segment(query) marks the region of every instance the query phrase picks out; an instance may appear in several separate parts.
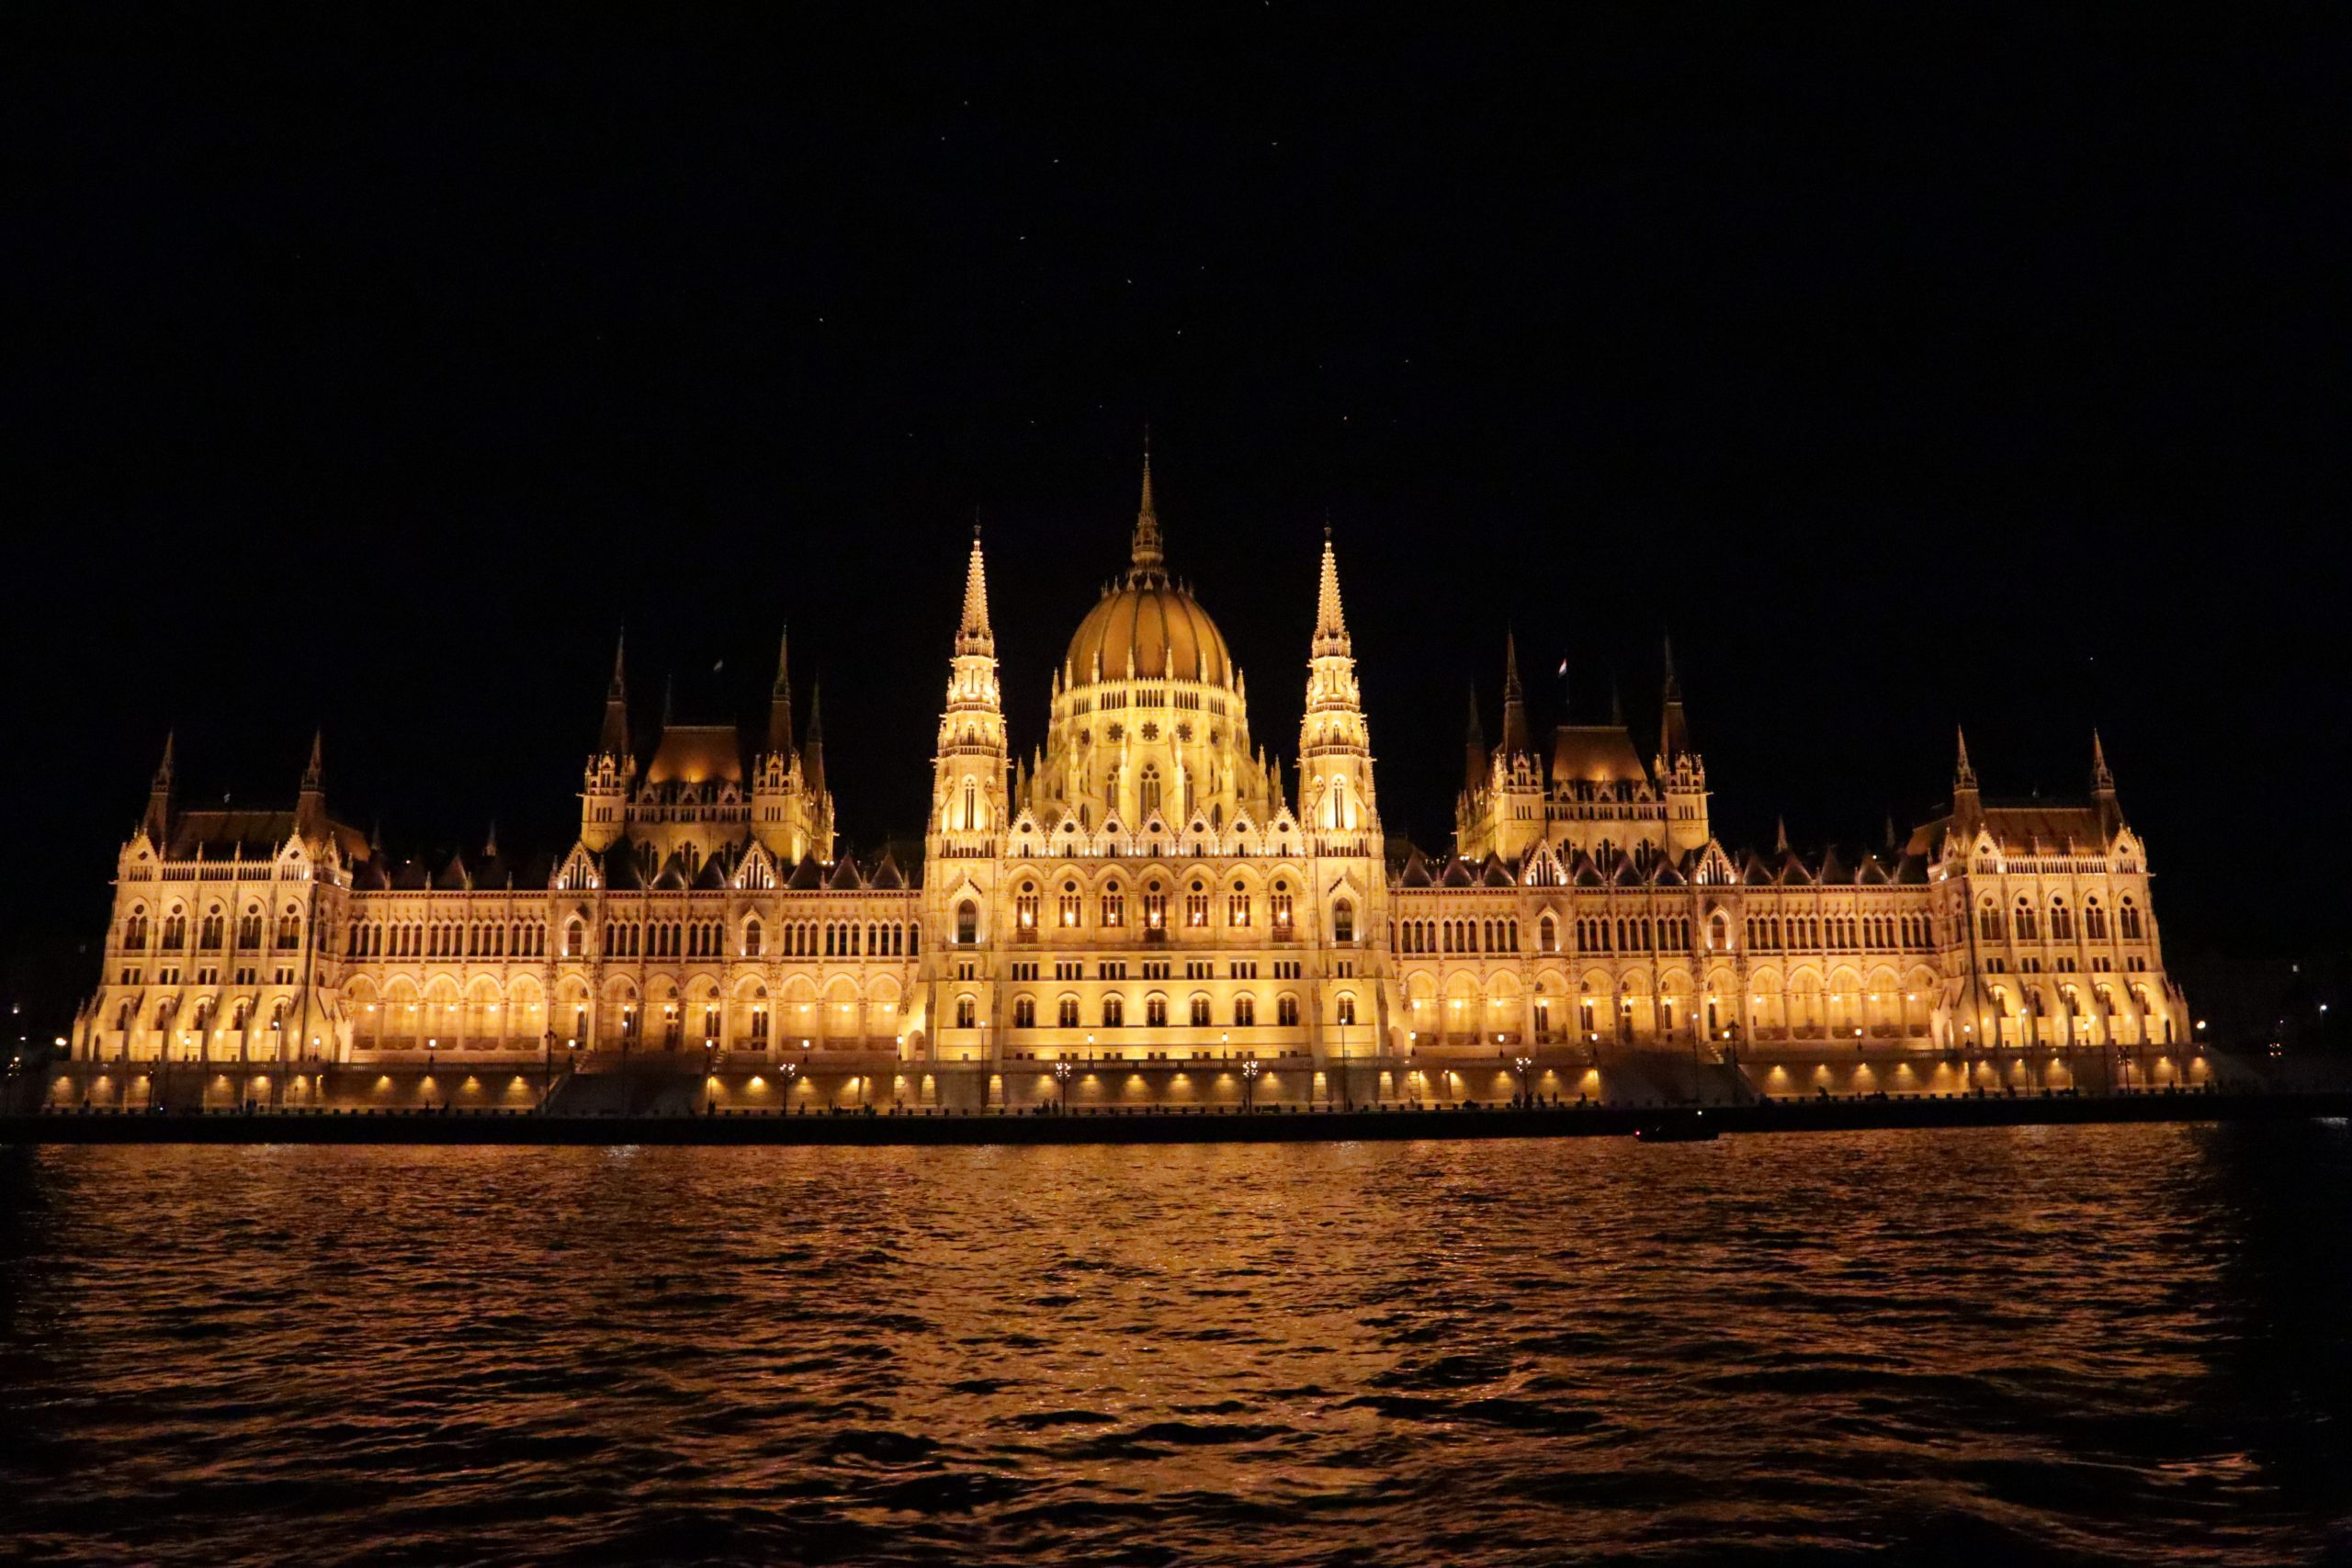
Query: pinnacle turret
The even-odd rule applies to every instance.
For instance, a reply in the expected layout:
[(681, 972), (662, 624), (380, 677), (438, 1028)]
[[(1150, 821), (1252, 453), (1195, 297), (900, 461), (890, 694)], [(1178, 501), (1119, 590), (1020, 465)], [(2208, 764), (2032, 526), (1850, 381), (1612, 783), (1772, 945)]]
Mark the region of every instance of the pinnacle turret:
[(1506, 757), (1532, 756), (1534, 748), (1524, 693), (1516, 657), (1515, 631), (1507, 630), (1504, 713), (1501, 750)]
[(1139, 508), (1131, 540), (1131, 564), (1127, 578), (1129, 585), (1166, 581), (1163, 544), (1154, 502), (1150, 461), (1150, 439), (1148, 428), (1144, 439), (1143, 466)]
[(1351, 656), (1351, 643), (1345, 621), (1330, 527), (1326, 525), (1317, 597), (1317, 619), (1312, 648), (1313, 657)]
[(780, 630), (778, 655), (775, 678), (772, 686), (766, 747), (768, 754), (787, 759), (794, 748), (794, 731), (788, 661), (788, 632)]
[[(968, 559), (962, 612), (956, 645), (956, 654), (993, 655), (993, 637), (989, 613), (985, 564), (978, 524), (976, 520)], [(1148, 485), (1145, 505), (1148, 506)]]
[(626, 761), (631, 753), (625, 672), (625, 627), (616, 638), (614, 664), (605, 701), (605, 707), (599, 744), (600, 753)]

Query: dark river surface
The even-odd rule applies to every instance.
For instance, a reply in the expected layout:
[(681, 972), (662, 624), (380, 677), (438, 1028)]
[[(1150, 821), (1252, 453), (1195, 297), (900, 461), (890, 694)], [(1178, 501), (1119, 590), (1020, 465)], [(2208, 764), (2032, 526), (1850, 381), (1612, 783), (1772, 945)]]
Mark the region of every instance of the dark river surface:
[(922, 1562), (1378, 1563), (1736, 1561), (2268, 1562), (2341, 1559), (2352, 1498), (2352, 1132), (2314, 1124), (2282, 1128), (2120, 1127), (1757, 1136), (1662, 1148), (1626, 1142), (976, 1149), (71, 1149), (0, 1154), (0, 1554), (73, 1562)]

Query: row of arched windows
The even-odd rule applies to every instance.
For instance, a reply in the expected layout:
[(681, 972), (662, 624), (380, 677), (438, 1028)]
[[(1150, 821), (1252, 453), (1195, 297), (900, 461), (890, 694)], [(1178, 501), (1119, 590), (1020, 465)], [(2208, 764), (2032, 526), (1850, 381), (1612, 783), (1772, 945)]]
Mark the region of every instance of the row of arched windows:
[[(1446, 919), (1408, 919), (1392, 928), (1392, 946), (1400, 953), (1515, 953), (1521, 950), (1519, 921), (1514, 917)], [(1550, 917), (1545, 917), (1544, 929), (1550, 930)]]
[[(2020, 894), (2015, 910), (2006, 920), (1998, 906), (1988, 897), (1979, 908), (1977, 924), (1980, 940), (1995, 942), (2006, 940), (2012, 934), (2019, 942), (2040, 942), (2042, 920), (2030, 899)], [(2085, 940), (2106, 941), (2109, 935), (2109, 915), (2096, 896), (2085, 898), (2080, 923)], [(2049, 939), (2056, 941), (2075, 940), (2075, 919), (2062, 896), (2052, 898), (2047, 913)], [(2143, 914), (2128, 896), (2120, 901), (2114, 920), (2123, 941), (2138, 941), (2143, 938)]]
[[(158, 921), (152, 919), (143, 905), (134, 905), (122, 920), (119, 934), (120, 948), (130, 952), (144, 952), (153, 944), (164, 952), (179, 952), (188, 948), (189, 919), (187, 910), (175, 905)], [(205, 912), (196, 930), (198, 952), (224, 950), (229, 931), (224, 908), (215, 904)], [(261, 946), (265, 927), (264, 912), (259, 905), (251, 905), (239, 919), (235, 927), (236, 946), (241, 950), (256, 950)], [(300, 946), (304, 924), (300, 906), (288, 903), (277, 923), (275, 945), (281, 949)]]
[(1925, 913), (1878, 914), (1749, 914), (1743, 922), (1747, 947), (1759, 951), (1928, 951), (1932, 945), (1932, 926)]
[[(1100, 998), (1094, 1026), (1109, 1031), (1126, 1027), (1126, 998), (1114, 992)], [(1065, 994), (1056, 1003), (1055, 1026), (1065, 1029), (1086, 1027), (1080, 998)], [(1143, 1028), (1163, 1028), (1169, 1025), (1170, 998), (1156, 991), (1144, 997)], [(1188, 1025), (1196, 1028), (1215, 1027), (1212, 1000), (1204, 992), (1190, 997), (1185, 1015)], [(1229, 1022), (1233, 1027), (1253, 1028), (1258, 1021), (1257, 998), (1248, 993), (1234, 998)], [(1038, 998), (1023, 993), (1013, 998), (1013, 1028), (1037, 1028)], [(1300, 1015), (1300, 999), (1295, 994), (1284, 993), (1275, 998), (1275, 1023), (1282, 1027), (1296, 1027)]]

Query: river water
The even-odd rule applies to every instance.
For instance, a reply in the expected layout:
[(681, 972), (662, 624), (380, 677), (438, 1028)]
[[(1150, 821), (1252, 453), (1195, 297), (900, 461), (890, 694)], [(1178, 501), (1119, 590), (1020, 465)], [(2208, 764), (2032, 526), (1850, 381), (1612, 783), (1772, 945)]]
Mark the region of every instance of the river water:
[(1756, 1136), (1662, 1148), (1617, 1140), (1459, 1145), (936, 1149), (72, 1149), (0, 1152), (0, 1539), (32, 1560), (79, 1562), (928, 1562), (1360, 1563), (1749, 1561), (2278, 1562), (2341, 1554), (2352, 1503), (2352, 1131), (2316, 1123), (2281, 1129), (2120, 1127)]

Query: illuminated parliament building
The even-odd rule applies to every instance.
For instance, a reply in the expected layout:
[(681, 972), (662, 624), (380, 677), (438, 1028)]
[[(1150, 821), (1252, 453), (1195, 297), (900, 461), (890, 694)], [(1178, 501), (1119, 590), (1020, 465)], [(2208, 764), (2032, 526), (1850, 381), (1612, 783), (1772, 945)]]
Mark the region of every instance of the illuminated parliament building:
[(782, 651), (764, 724), (634, 726), (619, 654), (582, 779), (579, 837), (558, 860), (514, 861), (492, 843), (439, 864), (395, 858), (332, 815), (316, 743), (290, 810), (209, 809), (179, 802), (168, 743), (141, 820), (121, 848), (102, 976), (70, 1039), (77, 1071), (141, 1075), (182, 1064), (497, 1077), (614, 1064), (691, 1066), (736, 1098), (779, 1091), (928, 1104), (1035, 1104), (1085, 1084), (1100, 1098), (1210, 1102), (1253, 1092), (1321, 1100), (1435, 1097), (1433, 1073), (1555, 1092), (1612, 1057), (1644, 1053), (1731, 1064), (1808, 1049), (1899, 1057), (2162, 1046), (2188, 1038), (2184, 999), (2163, 964), (2145, 852), (2094, 737), (2088, 795), (2074, 804), (1990, 804), (1960, 743), (1948, 813), (1876, 851), (1731, 849), (1710, 829), (1709, 779), (1668, 656), (1655, 737), (1621, 723), (1563, 723), (1540, 742), (1508, 651), (1498, 741), (1484, 744), (1474, 710), (1451, 850), (1428, 852), (1385, 834), (1371, 732), (1329, 532), (1313, 595), (1302, 728), (1287, 762), (1252, 735), (1247, 681), (1210, 615), (1167, 568), (1148, 457), (1125, 570), (1084, 614), (1051, 678), (1045, 742), (1024, 757), (1010, 747), (981, 540), (972, 539), (934, 746), (932, 807), (922, 842), (861, 859), (841, 852), (815, 701), (799, 732)]

